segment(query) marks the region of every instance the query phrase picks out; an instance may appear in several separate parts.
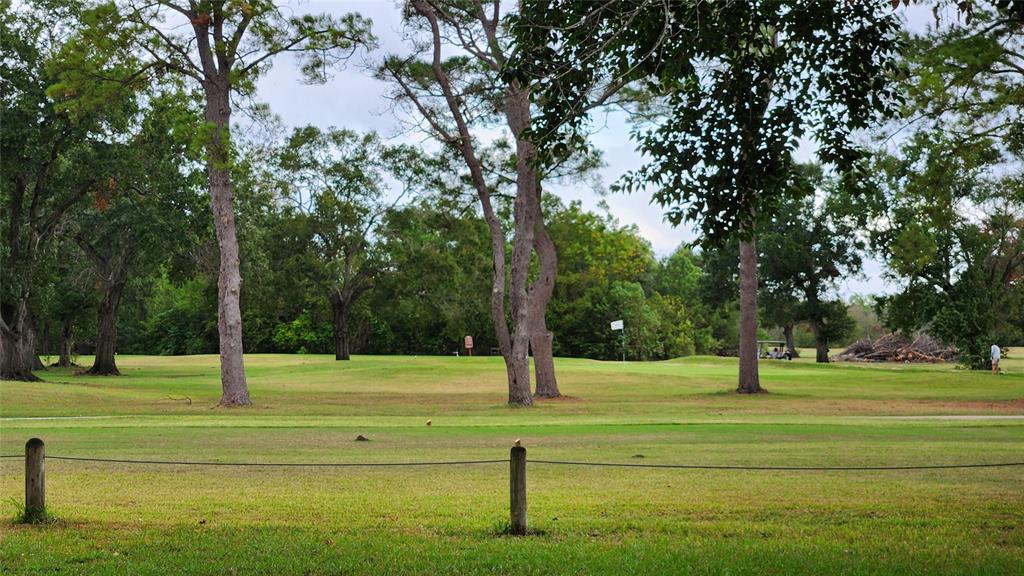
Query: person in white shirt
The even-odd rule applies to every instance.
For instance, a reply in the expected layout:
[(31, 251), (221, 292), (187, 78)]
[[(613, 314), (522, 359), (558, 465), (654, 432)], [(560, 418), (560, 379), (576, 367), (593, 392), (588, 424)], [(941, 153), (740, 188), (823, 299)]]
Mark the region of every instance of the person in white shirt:
[(998, 374), (999, 370), (999, 362), (1001, 355), (1001, 350), (997, 344), (993, 344), (990, 351), (992, 370), (992, 374)]

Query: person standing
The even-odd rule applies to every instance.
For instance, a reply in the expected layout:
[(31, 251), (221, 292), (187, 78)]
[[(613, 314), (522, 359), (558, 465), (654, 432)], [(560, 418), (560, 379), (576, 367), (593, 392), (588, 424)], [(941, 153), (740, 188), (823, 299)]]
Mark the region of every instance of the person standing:
[(998, 374), (999, 370), (999, 363), (1001, 355), (1001, 349), (997, 344), (993, 344), (990, 351), (992, 370), (992, 374)]

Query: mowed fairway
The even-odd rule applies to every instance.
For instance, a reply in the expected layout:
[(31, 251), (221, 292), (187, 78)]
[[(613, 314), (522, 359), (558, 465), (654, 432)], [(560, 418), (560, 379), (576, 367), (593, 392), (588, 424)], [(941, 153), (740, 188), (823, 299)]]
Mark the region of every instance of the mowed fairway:
[[(49, 460), (46, 465), (49, 508), (58, 521), (41, 527), (12, 523), (23, 495), (22, 459), (0, 459), (0, 574), (1024, 574), (1024, 467), (899, 471), (757, 471), (612, 468), (531, 463), (528, 467), (530, 537), (503, 536), (508, 520), (508, 463), (412, 467), (299, 468), (115, 464)], [(409, 357), (357, 357), (345, 364), (325, 356), (247, 356), (254, 408), (219, 409), (217, 357), (118, 357), (123, 377), (95, 379), (50, 369), (40, 383), (0, 382), (0, 454), (21, 455), (26, 439), (39, 435), (51, 456), (194, 461), (368, 463), (504, 459), (518, 437), (532, 459), (625, 463), (782, 466), (870, 466), (1024, 462), (1024, 360), (1007, 360), (1001, 376), (955, 370), (950, 366), (762, 362), (762, 383), (772, 393), (750, 397), (734, 395), (736, 360), (702, 357), (655, 363), (627, 363), (559, 359), (557, 365), (564, 399), (544, 401), (529, 409), (506, 408), (503, 366), (499, 358)]]

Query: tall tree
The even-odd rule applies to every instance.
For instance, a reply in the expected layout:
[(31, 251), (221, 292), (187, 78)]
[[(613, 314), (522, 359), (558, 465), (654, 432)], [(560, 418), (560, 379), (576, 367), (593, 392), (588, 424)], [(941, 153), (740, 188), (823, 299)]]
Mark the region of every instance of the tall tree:
[(91, 285), (87, 286), (87, 275), (80, 264), (80, 260), (73, 240), (69, 238), (62, 238), (56, 252), (65, 256), (52, 259), (53, 264), (50, 268), (52, 275), (48, 280), (43, 315), (48, 321), (55, 321), (59, 326), (58, 360), (55, 365), (61, 368), (71, 368), (73, 364), (74, 345), (76, 332), (86, 320), (87, 315), (93, 312), (93, 299), (90, 292)]
[(848, 336), (854, 325), (837, 293), (839, 280), (861, 273), (865, 242), (858, 230), (859, 219), (850, 213), (851, 205), (836, 181), (822, 176), (819, 167), (804, 165), (798, 167), (800, 172), (795, 185), (806, 189), (780, 204), (776, 217), (761, 228), (760, 258), (763, 263), (761, 289), (770, 296), (765, 303), (765, 315), (776, 319), (776, 323), (787, 329), (787, 346), (791, 346), (793, 323), (807, 321), (815, 335), (817, 362), (829, 362), (829, 342)]
[(488, 299), (479, 296), (488, 293), (492, 285), (490, 243), (487, 225), (476, 208), (476, 198), (468, 201), (440, 192), (388, 212), (380, 229), (380, 251), (385, 254), (387, 265), (368, 295), (364, 318), (369, 327), (368, 350), (374, 353), (429, 354), (450, 354), (459, 349), (464, 335), (473, 335), (476, 353), (486, 353), (497, 346)]
[(150, 93), (139, 115), (138, 125), (127, 144), (115, 144), (111, 160), (113, 175), (93, 196), (91, 205), (80, 209), (71, 217), (68, 231), (89, 262), (99, 290), (95, 360), (88, 373), (95, 375), (119, 375), (116, 364), (118, 312), (127, 286), (134, 275), (145, 275), (154, 271), (176, 252), (176, 246), (190, 228), (189, 217), (196, 212), (199, 173), (188, 157), (189, 137), (175, 134), (177, 126), (195, 124), (195, 114), (185, 93), (171, 90), (166, 94)]
[[(315, 267), (308, 272), (325, 291), (332, 310), (336, 360), (350, 360), (349, 322), (354, 304), (371, 287), (384, 262), (377, 248), (378, 230), (385, 214), (426, 181), (426, 166), (419, 153), (409, 146), (386, 146), (375, 133), (360, 135), (348, 130), (330, 129), (325, 132), (310, 126), (295, 130), (279, 154), (277, 162), (280, 169), (280, 188), (307, 229)], [(388, 190), (388, 181), (400, 183), (402, 190)]]
[(905, 141), (896, 155), (879, 156), (876, 166), (882, 183), (874, 200), (869, 225), (872, 249), (888, 264), (887, 275), (900, 286), (899, 292), (878, 300), (887, 326), (906, 331), (926, 329), (940, 339), (957, 346), (962, 364), (978, 370), (988, 367), (989, 348), (993, 341), (1012, 336), (1011, 323), (998, 319), (996, 314), (1019, 318), (1021, 309), (1012, 307), (1014, 293), (1019, 298), (1024, 267), (1019, 225), (1024, 219), (1024, 196), (1021, 192), (1020, 172), (991, 172), (991, 162), (1000, 155), (992, 143), (959, 144), (951, 155), (952, 145), (948, 135), (918, 132)]
[[(159, 0), (153, 1), (125, 0), (101, 5), (92, 18), (103, 30), (96, 36), (106, 43), (112, 35), (123, 44), (136, 47), (153, 68), (174, 73), (196, 82), (206, 100), (203, 138), (211, 204), (220, 257), (218, 281), (218, 323), (223, 407), (251, 405), (244, 369), (242, 333), (240, 256), (237, 236), (231, 172), (232, 161), (231, 124), (234, 98), (253, 94), (257, 77), (268, 69), (272, 58), (283, 53), (295, 54), (308, 81), (323, 81), (333, 66), (344, 62), (358, 50), (374, 42), (369, 21), (354, 13), (338, 18), (327, 15), (295, 15), (271, 0), (237, 2), (230, 0)], [(169, 25), (168, 16), (182, 26)]]
[[(407, 58), (389, 57), (381, 68), (381, 76), (395, 82), (399, 99), (409, 103), (434, 137), (463, 158), (490, 230), (493, 271), (491, 313), (499, 347), (506, 363), (510, 404), (532, 405), (528, 354), (532, 346), (536, 357), (538, 396), (558, 396), (550, 338), (543, 318), (553, 290), (558, 256), (544, 225), (541, 197), (542, 183), (536, 155), (536, 146), (527, 133), (531, 123), (531, 83), (503, 78), (500, 74), (510, 54), (502, 23), (500, 0), (464, 2), (452, 0), (412, 0), (407, 7), (407, 20), (414, 33), (424, 34), (429, 55), (424, 61), (418, 53)], [(506, 235), (492, 201), (492, 184), (486, 179), (487, 168), (473, 130), (501, 120), (515, 144), (516, 188), (514, 199), (511, 268), (506, 285)], [(535, 281), (529, 282), (530, 266), (534, 251), (540, 265)], [(444, 51), (453, 48), (465, 53), (445, 59)]]
[(1011, 341), (1019, 329), (1021, 282), (1020, 224), (1022, 220), (1021, 165), (1024, 152), (1024, 2), (971, 0), (963, 2), (939, 1), (934, 6), (935, 23), (923, 32), (911, 36), (905, 58), (909, 73), (900, 88), (909, 96), (899, 126), (887, 128), (886, 143), (897, 142), (879, 156), (880, 190), (871, 213), (890, 220), (871, 219), (872, 249), (889, 264), (888, 274), (901, 285), (901, 291), (879, 301), (886, 325), (905, 330), (925, 329), (958, 347), (963, 365), (985, 369), (992, 340)]
[(626, 190), (654, 189), (653, 199), (666, 209), (666, 217), (676, 225), (687, 219), (698, 223), (706, 243), (740, 241), (740, 354), (739, 393), (761, 392), (757, 367), (757, 224), (771, 218), (794, 175), (792, 154), (802, 136), (817, 140), (819, 159), (847, 169), (859, 156), (848, 135), (864, 127), (895, 100), (889, 81), (899, 48), (897, 16), (871, 3), (797, 2), (793, 0), (760, 0), (730, 3), (633, 1), (596, 4), (582, 0), (555, 2), (524, 2), (520, 42), (548, 47), (548, 52), (523, 50), (544, 58), (521, 65), (527, 72), (534, 66), (559, 71), (558, 81), (550, 82), (537, 97), (543, 109), (538, 127), (558, 142), (573, 141), (585, 118), (566, 122), (567, 113), (628, 79), (644, 77), (647, 89), (660, 98), (662, 114), (639, 126), (633, 137), (651, 162), (622, 181)]
[[(134, 91), (139, 87), (139, 76), (128, 73), (115, 47), (103, 46), (85, 55), (65, 48), (83, 24), (81, 5), (75, 1), (22, 5), (15, 10), (9, 1), (0, 2), (0, 40), (5, 56), (0, 63), (4, 128), (0, 133), (0, 186), (3, 190), (4, 206), (0, 216), (4, 237), (0, 258), (3, 280), (0, 284), (0, 379), (37, 380), (32, 370), (39, 365), (36, 348), (40, 287), (54, 247), (53, 241), (67, 213), (103, 183), (108, 176), (109, 135), (122, 132), (134, 106)], [(67, 64), (72, 63), (89, 75), (114, 79), (72, 90), (62, 85)]]

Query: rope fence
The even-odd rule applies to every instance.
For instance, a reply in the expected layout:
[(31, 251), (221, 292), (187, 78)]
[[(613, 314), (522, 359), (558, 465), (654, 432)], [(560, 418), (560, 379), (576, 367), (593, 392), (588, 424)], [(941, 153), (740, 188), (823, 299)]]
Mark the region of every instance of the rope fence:
[[(364, 462), (342, 463), (314, 463), (310, 462), (294, 463), (238, 462), (210, 461), (186, 461), (121, 459), (59, 456), (51, 456), (47, 455), (46, 459), (55, 460), (86, 462), (133, 464), (148, 465), (169, 465), (215, 467), (278, 467), (301, 468), (391, 467), (441, 466), (452, 465), (465, 465), (507, 463), (508, 459), (421, 462)], [(20, 454), (12, 456), (0, 456), (0, 458), (21, 458)]]
[(683, 469), (696, 470), (724, 470), (747, 471), (875, 471), (898, 470), (917, 470), (979, 468), (1008, 467), (1024, 466), (1024, 462), (986, 463), (930, 465), (865, 466), (764, 466), (742, 465), (703, 465), (669, 464), (623, 463), (573, 461), (542, 460), (534, 459), (530, 463), (537, 464), (600, 467), (635, 468)]
[[(601, 462), (561, 460), (531, 459), (530, 464), (592, 467), (705, 470), (759, 471), (896, 471), (1018, 467), (1024, 466), (1024, 462), (1008, 462), (920, 465), (864, 466), (792, 466), (665, 464)], [(148, 465), (166, 465), (216, 467), (264, 467), (335, 468), (364, 467), (410, 467), (487, 464), (508, 463), (509, 459), (458, 460), (454, 461), (372, 462), (236, 462), (214, 461), (189, 461), (79, 457), (46, 455), (47, 460)], [(0, 455), (0, 459), (23, 458), (23, 455)]]
[[(74, 456), (46, 456), (44, 441), (33, 437), (25, 445), (25, 519), (45, 518), (45, 460), (143, 465), (164, 465), (210, 467), (332, 468), (379, 467), (415, 467), (493, 464), (508, 463), (510, 467), (510, 533), (521, 536), (527, 533), (526, 500), (527, 496), (526, 473), (526, 448), (517, 444), (513, 446), (507, 459), (491, 459), (444, 461), (384, 462), (252, 462), (190, 461), (78, 457)], [(703, 470), (749, 471), (901, 471), (1022, 467), (1024, 462), (1015, 462), (874, 466), (777, 466), (626, 463), (536, 459), (530, 462), (543, 465), (624, 468)], [(21, 455), (0, 455), (2, 459), (21, 458)]]

